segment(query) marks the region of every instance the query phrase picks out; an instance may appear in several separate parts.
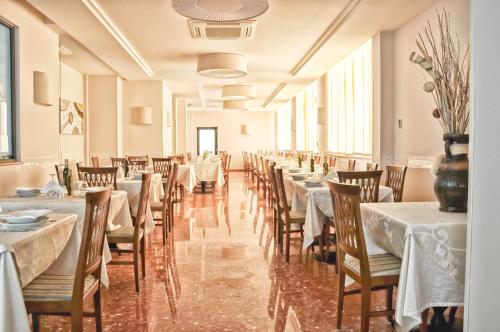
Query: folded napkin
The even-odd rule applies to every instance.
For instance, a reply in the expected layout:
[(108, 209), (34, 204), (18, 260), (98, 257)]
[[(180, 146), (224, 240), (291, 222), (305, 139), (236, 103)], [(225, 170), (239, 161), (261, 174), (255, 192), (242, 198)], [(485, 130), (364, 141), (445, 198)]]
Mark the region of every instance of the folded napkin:
[(330, 180), (334, 180), (334, 181), (339, 179), (337, 172), (334, 170), (330, 170), (329, 172), (324, 178), (325, 181)]
[(47, 197), (55, 198), (59, 198), (67, 194), (67, 189), (61, 186), (57, 183), (56, 182), (51, 180), (42, 188), (41, 193), (47, 195)]

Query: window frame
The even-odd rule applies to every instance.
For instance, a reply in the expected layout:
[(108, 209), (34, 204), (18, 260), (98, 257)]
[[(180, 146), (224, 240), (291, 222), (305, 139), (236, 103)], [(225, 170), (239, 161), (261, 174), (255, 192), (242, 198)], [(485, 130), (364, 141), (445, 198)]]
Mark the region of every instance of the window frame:
[(19, 77), (19, 63), (20, 59), (19, 52), (19, 27), (14, 24), (0, 15), (0, 24), (1, 24), (10, 29), (10, 42), (11, 82), (11, 109), (10, 107), (11, 115), (12, 145), (12, 158), (4, 159), (0, 159), (0, 166), (4, 165), (8, 165), (20, 162), (21, 158), (20, 153), (20, 101), (19, 94), (20, 90)]

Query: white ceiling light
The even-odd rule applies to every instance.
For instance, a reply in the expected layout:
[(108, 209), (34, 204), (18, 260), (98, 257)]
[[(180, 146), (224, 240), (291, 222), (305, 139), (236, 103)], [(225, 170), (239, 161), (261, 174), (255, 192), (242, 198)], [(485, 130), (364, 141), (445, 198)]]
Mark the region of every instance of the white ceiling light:
[(172, 6), (176, 12), (186, 17), (193, 19), (205, 21), (214, 21), (218, 22), (239, 21), (254, 18), (263, 14), (268, 8), (268, 0), (172, 0)]
[(210, 53), (206, 54), (198, 55), (197, 73), (204, 76), (215, 78), (238, 78), (247, 75), (248, 68), (247, 67), (246, 57), (240, 54), (228, 53)]
[(248, 110), (248, 102), (243, 100), (227, 100), (223, 101), (223, 110), (227, 110), (240, 111)]
[(251, 85), (227, 85), (222, 87), (222, 100), (250, 100), (256, 97), (255, 91), (255, 87)]

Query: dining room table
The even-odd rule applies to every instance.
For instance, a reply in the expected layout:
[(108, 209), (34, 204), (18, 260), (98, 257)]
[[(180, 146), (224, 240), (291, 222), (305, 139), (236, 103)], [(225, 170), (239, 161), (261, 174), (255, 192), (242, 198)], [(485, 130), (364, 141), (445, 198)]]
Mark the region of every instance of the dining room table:
[[(381, 254), (389, 252), (401, 259), (401, 267), (397, 295), (395, 318), (402, 331), (408, 331), (421, 323), (421, 313), (426, 309), (433, 307), (436, 315), (441, 315), (445, 307), (464, 306), (466, 251), (467, 213), (452, 213), (439, 211), (439, 202), (401, 202), (403, 203), (369, 204), (361, 204), (361, 214), (367, 250), (367, 254)], [(443, 319), (438, 317), (437, 321)]]
[(208, 159), (192, 160), (188, 163), (193, 166), (195, 175), (198, 182), (214, 182), (219, 188), (223, 187), (225, 182), (221, 162), (219, 159), (206, 158)]
[(177, 180), (178, 184), (181, 184), (187, 192), (192, 192), (193, 190), (196, 186), (196, 174), (194, 165), (193, 165), (189, 163), (187, 164), (179, 164), (178, 167)]
[[(77, 215), (76, 227), (73, 228), (72, 238), (81, 239), (85, 218), (86, 201), (84, 196), (65, 196), (58, 198), (49, 198), (43, 195), (39, 195), (34, 197), (8, 197), (0, 199), (0, 207), (5, 212), (20, 210), (35, 209), (45, 209), (53, 211), (57, 213), (67, 213)], [(106, 228), (109, 231), (115, 230), (123, 226), (131, 226), (132, 222), (130, 210), (128, 202), (128, 194), (124, 191), (113, 191), (111, 198)], [(62, 260), (57, 261), (51, 268), (63, 274), (74, 274), (76, 266), (76, 259), (79, 248), (75, 247), (69, 256), (74, 259)], [(101, 269), (101, 281), (106, 287), (110, 285), (105, 264), (111, 261), (111, 252), (106, 239), (103, 250), (103, 259), (104, 263)], [(145, 225), (149, 228), (154, 228), (154, 225)]]
[(30, 331), (30, 327), (22, 293), (22, 289), (42, 273), (46, 272), (56, 274), (71, 274), (64, 268), (69, 264), (73, 265), (73, 270), (76, 269), (77, 260), (81, 237), (75, 235), (75, 232), (78, 216), (73, 214), (50, 213), (45, 220), (35, 227), (25, 230), (1, 229), (0, 234), (0, 293), (2, 302), (0, 306), (0, 331)]

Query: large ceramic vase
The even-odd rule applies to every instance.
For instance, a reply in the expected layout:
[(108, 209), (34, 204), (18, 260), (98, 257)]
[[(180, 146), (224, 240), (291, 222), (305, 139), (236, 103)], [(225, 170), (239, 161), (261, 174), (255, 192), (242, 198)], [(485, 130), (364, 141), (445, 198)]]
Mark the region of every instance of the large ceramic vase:
[(434, 185), (434, 189), (440, 204), (440, 210), (446, 212), (467, 212), (468, 184), (468, 151), (469, 135), (463, 134), (444, 134), (443, 139), (445, 142), (445, 157), (442, 161), (437, 173), (436, 179)]

